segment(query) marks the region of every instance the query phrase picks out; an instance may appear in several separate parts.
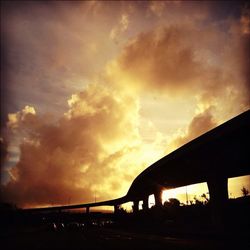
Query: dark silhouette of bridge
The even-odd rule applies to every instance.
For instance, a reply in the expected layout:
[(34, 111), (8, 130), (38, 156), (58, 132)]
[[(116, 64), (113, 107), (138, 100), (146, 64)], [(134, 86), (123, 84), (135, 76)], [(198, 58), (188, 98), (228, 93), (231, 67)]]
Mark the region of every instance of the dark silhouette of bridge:
[(147, 168), (134, 180), (126, 195), (120, 198), (101, 202), (89, 203), (75, 205), (51, 207), (34, 209), (28, 209), (38, 211), (53, 210), (70, 209), (85, 208), (88, 214), (90, 207), (107, 206), (114, 206), (115, 212), (121, 204), (132, 201), (133, 203), (133, 212), (139, 211), (139, 201), (143, 201), (143, 209), (148, 209), (148, 197), (153, 194), (155, 198), (155, 206), (162, 206), (162, 198), (161, 196), (163, 189), (170, 189), (197, 183), (206, 182), (209, 190), (212, 213), (214, 220), (217, 224), (223, 222), (223, 211), (225, 204), (228, 199), (228, 188), (227, 186), (228, 178), (241, 176), (250, 174), (250, 148), (249, 144), (250, 138), (250, 110), (249, 110), (213, 129), (193, 140), (164, 157)]

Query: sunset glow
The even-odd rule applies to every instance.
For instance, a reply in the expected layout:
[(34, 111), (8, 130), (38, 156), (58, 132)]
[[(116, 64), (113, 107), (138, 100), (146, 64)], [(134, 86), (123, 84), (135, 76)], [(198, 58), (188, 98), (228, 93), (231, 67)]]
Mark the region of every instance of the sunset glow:
[[(223, 11), (228, 3), (223, 2), (177, 1), (96, 1), (7, 2), (1, 3), (1, 142), (1, 194), (3, 201), (16, 204), (21, 207), (76, 204), (117, 198), (125, 195), (136, 176), (157, 160), (193, 139), (250, 108), (249, 61), (250, 14), (249, 7), (233, 2), (228, 11)], [(184, 203), (207, 192), (206, 183), (163, 191), (163, 201), (175, 197)], [(229, 197), (242, 196), (241, 189), (244, 185), (250, 191), (250, 176), (229, 179)], [(149, 197), (150, 206), (154, 203), (153, 198)]]

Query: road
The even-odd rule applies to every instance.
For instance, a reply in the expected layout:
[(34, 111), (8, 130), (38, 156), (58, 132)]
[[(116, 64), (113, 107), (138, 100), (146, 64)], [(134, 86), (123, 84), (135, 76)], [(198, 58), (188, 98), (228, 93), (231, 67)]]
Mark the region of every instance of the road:
[(101, 228), (97, 227), (76, 231), (67, 231), (57, 232), (42, 230), (38, 230), (22, 232), (1, 236), (1, 249), (30, 249), (34, 250), (49, 249), (124, 249), (128, 250), (137, 249), (168, 249), (172, 250), (189, 249), (191, 250), (196, 249), (228, 249), (250, 249), (250, 241), (245, 237), (242, 239), (232, 237), (228, 237), (223, 239), (217, 238), (206, 238), (194, 237), (190, 238), (180, 237), (174, 237), (166, 235), (158, 235), (150, 233), (141, 232), (133, 232), (119, 229), (109, 228)]

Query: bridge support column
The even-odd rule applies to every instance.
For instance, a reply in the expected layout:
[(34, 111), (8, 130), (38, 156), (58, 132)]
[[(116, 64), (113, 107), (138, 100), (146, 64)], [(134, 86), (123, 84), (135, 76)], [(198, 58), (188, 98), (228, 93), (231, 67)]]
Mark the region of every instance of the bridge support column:
[(161, 189), (157, 189), (154, 194), (155, 200), (155, 206), (157, 207), (161, 207), (162, 205), (162, 190)]
[(143, 200), (143, 206), (142, 204), (143, 210), (148, 210), (149, 209), (148, 198), (149, 197), (145, 197)]
[(88, 207), (86, 207), (86, 214), (89, 214), (90, 212), (90, 208)]
[(137, 213), (139, 210), (139, 201), (137, 200), (135, 201), (133, 201), (133, 208), (132, 206), (133, 213)]
[(210, 198), (210, 202), (213, 222), (217, 228), (217, 229), (221, 230), (224, 228), (226, 220), (226, 207), (228, 199), (228, 179), (224, 177), (215, 177), (208, 180), (207, 183), (209, 191)]
[(119, 205), (115, 204), (117, 205), (114, 205), (114, 214), (117, 214), (119, 210)]

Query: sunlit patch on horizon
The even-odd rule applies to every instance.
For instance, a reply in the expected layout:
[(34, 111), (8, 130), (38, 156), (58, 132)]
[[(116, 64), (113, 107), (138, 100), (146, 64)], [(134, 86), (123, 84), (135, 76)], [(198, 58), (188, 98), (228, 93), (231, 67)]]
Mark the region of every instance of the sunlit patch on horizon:
[(250, 175), (246, 175), (244, 176), (243, 176), (231, 178), (228, 179), (228, 194), (229, 198), (236, 198), (244, 195), (242, 193), (242, 188), (245, 187), (250, 193)]
[(148, 204), (149, 208), (150, 208), (155, 205), (155, 198), (153, 194), (149, 196), (148, 199)]
[(194, 184), (177, 188), (173, 189), (164, 190), (162, 193), (162, 198), (163, 204), (166, 200), (167, 201), (172, 198), (174, 198), (178, 199), (181, 203), (188, 204), (195, 199), (193, 198), (196, 197), (197, 199), (201, 199), (201, 195), (206, 194), (206, 195), (209, 199), (209, 194), (207, 185), (205, 182), (203, 183)]
[(121, 209), (122, 207), (125, 211), (129, 212), (132, 212), (133, 204), (133, 202), (127, 202), (122, 204), (121, 205)]
[(139, 210), (142, 210), (143, 208), (143, 201), (139, 201)]

